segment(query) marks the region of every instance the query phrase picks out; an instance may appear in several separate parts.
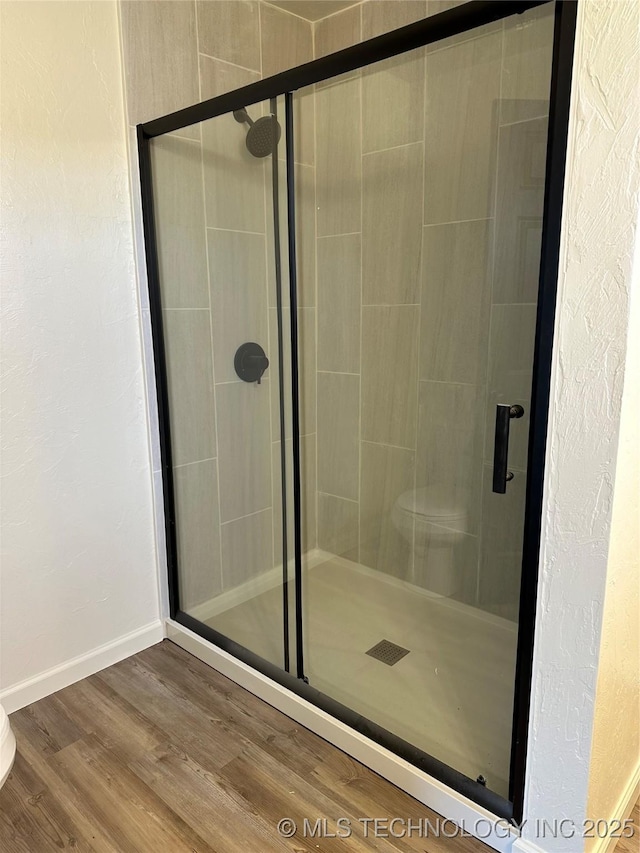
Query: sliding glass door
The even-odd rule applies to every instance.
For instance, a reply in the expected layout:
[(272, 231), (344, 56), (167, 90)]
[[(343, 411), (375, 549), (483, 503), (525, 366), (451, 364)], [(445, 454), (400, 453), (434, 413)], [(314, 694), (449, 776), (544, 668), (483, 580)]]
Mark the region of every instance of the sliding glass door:
[[(507, 798), (508, 792), (529, 427), (543, 209), (554, 20), (549, 4), (385, 61), (316, 87), (317, 417), (317, 550), (304, 580), (306, 672), (311, 684), (411, 744)], [(302, 89), (296, 98), (310, 97), (311, 89)]]
[[(461, 5), (375, 42), (227, 94), (141, 127), (139, 139), (161, 436), (172, 618), (500, 815), (510, 816), (523, 779), (524, 744), (512, 734), (526, 725), (541, 481), (563, 161), (573, 16), (553, 2)], [(363, 40), (388, 30), (382, 5), (362, 4)], [(550, 121), (556, 125), (555, 143), (549, 144)]]
[[(254, 104), (243, 112), (231, 112), (154, 139), (150, 145), (159, 282), (156, 322), (162, 329), (166, 384), (166, 422), (165, 475), (173, 500), (174, 571), (180, 610), (278, 666), (288, 669), (288, 564), (282, 561), (283, 506), (286, 520), (286, 482), (291, 480), (291, 451), (282, 453), (283, 423), (280, 405), (288, 391), (280, 388), (286, 370), (289, 390), (290, 329), (284, 294), (289, 288), (287, 265), (281, 261), (280, 244), (287, 247), (285, 182), (278, 180), (279, 156), (285, 157), (286, 147), (276, 112), (284, 112), (282, 98)], [(284, 209), (282, 221), (273, 214)]]

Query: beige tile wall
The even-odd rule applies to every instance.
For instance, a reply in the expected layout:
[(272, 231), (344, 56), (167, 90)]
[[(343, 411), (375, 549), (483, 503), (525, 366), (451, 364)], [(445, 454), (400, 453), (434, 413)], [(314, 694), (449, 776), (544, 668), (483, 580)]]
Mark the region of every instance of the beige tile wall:
[[(417, 584), (425, 584), (426, 568), (393, 523), (393, 507), (403, 491), (434, 486), (466, 513), (465, 534), (451, 553), (463, 579), (457, 597), (510, 618), (516, 617), (528, 430), (528, 416), (541, 221), (552, 17), (543, 7), (525, 15), (380, 64), (323, 85), (316, 94), (318, 329), (318, 545)], [(453, 6), (461, 0), (366, 0), (315, 24), (316, 57)], [(528, 415), (513, 424), (509, 466), (516, 475), (506, 498), (492, 494), (490, 481), (495, 404), (507, 401), (524, 405)]]
[[(183, 607), (192, 608), (281, 564), (281, 495), (276, 342), (274, 302), (270, 170), (245, 149), (245, 129), (228, 114), (153, 143), (163, 313), (167, 354), (179, 556)], [(120, 12), (128, 118), (130, 126), (240, 87), (313, 58), (312, 23), (257, 0), (121, 0)], [(296, 144), (301, 271), (300, 330), (304, 386), (303, 437), (305, 490), (304, 513), (306, 547), (316, 545), (315, 426), (316, 386), (315, 295), (315, 166), (314, 105), (312, 96), (298, 106)], [(260, 385), (242, 383), (234, 372), (233, 357), (239, 344), (250, 339), (262, 344), (272, 363)], [(269, 108), (267, 104), (247, 108), (254, 119)], [(286, 250), (286, 218), (282, 218), (283, 246)], [(149, 324), (148, 310), (144, 301), (143, 323)], [(138, 160), (131, 149), (134, 178)], [(139, 239), (141, 235), (139, 207), (136, 212)], [(153, 468), (159, 470), (160, 461), (156, 453)]]
[[(511, 618), (515, 616), (525, 476), (528, 415), (512, 429), (510, 464), (516, 475), (506, 501), (490, 492), (493, 418), (496, 402), (529, 403), (546, 124), (551, 17), (543, 7), (523, 16), (304, 90), (296, 94), (297, 223), (305, 551), (317, 546), (418, 584), (425, 583), (425, 568), (393, 523), (393, 507), (402, 492), (436, 484), (467, 509), (466, 531), (454, 555), (463, 575), (458, 597)], [(164, 141), (155, 154), (168, 178), (160, 191), (167, 211), (161, 235), (161, 267), (165, 282), (165, 321), (175, 337), (168, 359), (174, 390), (180, 501), (202, 508), (179, 529), (179, 547), (193, 603), (279, 563), (281, 548), (281, 503), (272, 204), (269, 175), (244, 149), (244, 131), (229, 115)], [(462, 0), (368, 0), (311, 23), (260, 0), (121, 0), (121, 14), (130, 125), (242, 85), (454, 6)], [(234, 379), (232, 356), (239, 342), (249, 339), (265, 341), (273, 365), (261, 386), (248, 386)], [(194, 519), (217, 527), (206, 547), (192, 544)], [(208, 582), (200, 584), (195, 566), (208, 561)], [(286, 244), (285, 204), (281, 203), (281, 230)], [(201, 343), (209, 324), (212, 344)]]

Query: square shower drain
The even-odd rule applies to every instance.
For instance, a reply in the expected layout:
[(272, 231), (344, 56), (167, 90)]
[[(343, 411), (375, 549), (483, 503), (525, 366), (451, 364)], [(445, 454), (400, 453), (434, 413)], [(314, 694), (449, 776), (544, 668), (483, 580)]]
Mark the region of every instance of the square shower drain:
[(395, 664), (411, 651), (404, 648), (388, 640), (383, 639), (367, 651), (366, 654), (390, 666)]

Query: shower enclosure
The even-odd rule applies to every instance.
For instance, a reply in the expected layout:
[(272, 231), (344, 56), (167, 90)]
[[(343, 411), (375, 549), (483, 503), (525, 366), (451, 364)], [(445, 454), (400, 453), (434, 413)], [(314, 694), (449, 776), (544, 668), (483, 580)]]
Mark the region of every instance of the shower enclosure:
[(162, 448), (171, 617), (198, 634), (500, 816), (519, 817), (522, 801), (551, 345), (575, 4), (535, 2), (472, 2), (138, 127)]

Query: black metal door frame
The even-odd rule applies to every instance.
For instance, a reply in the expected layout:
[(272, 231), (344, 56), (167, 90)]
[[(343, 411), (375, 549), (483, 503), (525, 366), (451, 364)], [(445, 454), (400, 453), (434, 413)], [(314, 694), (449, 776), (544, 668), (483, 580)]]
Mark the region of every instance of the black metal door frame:
[[(526, 766), (546, 442), (564, 184), (577, 0), (472, 0), (454, 8), (309, 63), (137, 126), (146, 261), (151, 313), (162, 466), (170, 612), (173, 619), (329, 713), (497, 815), (517, 822), (522, 820)], [(551, 2), (556, 5), (540, 273), (533, 371), (522, 568), (515, 681), (509, 796), (507, 800), (310, 686), (304, 677), (302, 626), (299, 388), (297, 359), (295, 197), (293, 142), (293, 91), (539, 6)], [(156, 234), (154, 222), (150, 139), (282, 95), (285, 99), (285, 120), (288, 221), (288, 254), (290, 271), (292, 408), (296, 639), (296, 676), (272, 664), (179, 609), (174, 491), (166, 366)]]

